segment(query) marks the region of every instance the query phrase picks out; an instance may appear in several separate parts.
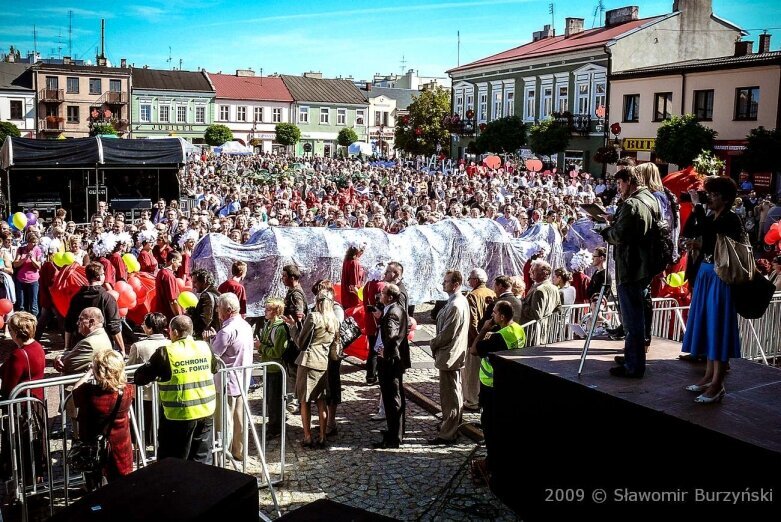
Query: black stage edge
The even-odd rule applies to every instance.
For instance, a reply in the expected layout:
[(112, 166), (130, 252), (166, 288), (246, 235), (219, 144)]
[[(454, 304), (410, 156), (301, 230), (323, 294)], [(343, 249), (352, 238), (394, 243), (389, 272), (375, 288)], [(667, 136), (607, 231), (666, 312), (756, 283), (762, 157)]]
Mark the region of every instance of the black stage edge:
[(492, 486), (498, 496), (524, 520), (732, 520), (779, 520), (781, 489), (781, 370), (748, 361), (733, 360), (726, 381), (727, 396), (721, 404), (700, 405), (693, 402), (697, 394), (683, 390), (702, 376), (706, 365), (677, 360), (682, 345), (654, 338), (644, 380), (621, 379), (608, 375), (614, 356), (621, 353), (621, 342), (594, 341), (581, 378), (576, 375), (583, 341), (569, 342), (492, 355), (496, 397), (494, 422), (497, 456)]
[(185, 521), (189, 522), (242, 521), (258, 521), (258, 484), (255, 477), (234, 471), (178, 459), (165, 459), (138, 470), (83, 497), (50, 519), (55, 522), (72, 521)]
[(394, 522), (396, 519), (332, 501), (328, 499), (319, 499), (294, 510), (282, 516), (278, 521), (293, 522), (312, 522), (329, 521), (352, 522)]

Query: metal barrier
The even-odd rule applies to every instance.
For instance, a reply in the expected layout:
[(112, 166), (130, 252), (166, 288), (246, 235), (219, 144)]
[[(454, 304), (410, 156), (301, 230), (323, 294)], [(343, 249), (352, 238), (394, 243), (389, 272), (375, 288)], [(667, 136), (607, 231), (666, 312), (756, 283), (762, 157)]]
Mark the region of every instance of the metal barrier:
[[(8, 417), (11, 439), (12, 475), (7, 488), (21, 505), (23, 522), (28, 520), (28, 497), (32, 495), (49, 494), (49, 513), (53, 516), (55, 495), (61, 493), (65, 507), (70, 504), (69, 488), (85, 484), (82, 473), (75, 474), (69, 469), (67, 454), (72, 442), (69, 434), (76, 428), (68, 408), (72, 395), (66, 388), (76, 383), (84, 374), (77, 374), (24, 382), (15, 387), (6, 401), (0, 401), (0, 413)], [(242, 471), (246, 471), (248, 452), (247, 437), (251, 431), (262, 468), (264, 486), (269, 488), (278, 515), (279, 507), (273, 485), (284, 480), (285, 460), (285, 396), (286, 374), (278, 363), (260, 363), (240, 368), (221, 368), (218, 372), (226, 376), (231, 372), (253, 373), (263, 378), (261, 415), (266, 418), (268, 393), (267, 378), (268, 368), (272, 365), (282, 370), (281, 386), (282, 410), (279, 477), (272, 482), (266, 459), (266, 423), (262, 422), (262, 431), (259, 437), (250, 408), (249, 395), (242, 389), (243, 414), (245, 421), (245, 440)], [(144, 409), (144, 386), (136, 386), (134, 402), (129, 411), (129, 420), (133, 442), (134, 469), (140, 468), (157, 459), (158, 449), (157, 431), (159, 426), (159, 396), (157, 383), (150, 383), (152, 398), (151, 419), (146, 419)], [(43, 476), (45, 480), (42, 484), (27, 478), (25, 466), (19, 464), (24, 460), (22, 448), (23, 439), (19, 424), (22, 418), (21, 409), (26, 403), (28, 414), (32, 404), (39, 404), (44, 413), (41, 433), (45, 467), (44, 471), (37, 469), (33, 458), (31, 471), (33, 478)], [(226, 432), (224, 425), (219, 431), (215, 425), (212, 435), (212, 452), (214, 465), (226, 466), (225, 448), (219, 435)], [(144, 428), (151, 420), (152, 452), (148, 455)], [(33, 389), (43, 389), (45, 401), (26, 396)], [(125, 368), (128, 381), (132, 382), (133, 373), (142, 365), (133, 365)], [(49, 419), (49, 403), (55, 401), (57, 414)], [(218, 399), (224, 406), (228, 397), (218, 391)], [(51, 431), (49, 422), (60, 425), (60, 430)], [(224, 389), (228, 379), (222, 379)]]
[(781, 357), (781, 310), (781, 292), (776, 292), (773, 297), (768, 308), (761, 318), (752, 320), (739, 317), (739, 327), (741, 343), (741, 357), (751, 360), (757, 360), (761, 358), (765, 364), (769, 364), (767, 358), (777, 358)]

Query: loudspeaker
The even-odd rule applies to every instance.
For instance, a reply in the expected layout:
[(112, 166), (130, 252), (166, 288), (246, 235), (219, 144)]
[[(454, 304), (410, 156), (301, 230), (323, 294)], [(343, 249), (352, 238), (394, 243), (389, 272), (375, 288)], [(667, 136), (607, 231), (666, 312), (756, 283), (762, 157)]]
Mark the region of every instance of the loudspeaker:
[(151, 210), (152, 204), (150, 199), (138, 198), (130, 199), (132, 198), (115, 198), (110, 201), (110, 206), (112, 210), (118, 211), (141, 210)]

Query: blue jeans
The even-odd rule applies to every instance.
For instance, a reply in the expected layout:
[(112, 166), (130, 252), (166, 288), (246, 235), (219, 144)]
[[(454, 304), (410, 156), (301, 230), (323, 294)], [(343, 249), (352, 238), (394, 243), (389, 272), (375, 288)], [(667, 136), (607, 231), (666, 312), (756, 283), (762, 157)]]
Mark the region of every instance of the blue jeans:
[(26, 311), (37, 317), (39, 309), (38, 304), (38, 298), (39, 282), (37, 281), (31, 283), (19, 282), (19, 291), (17, 294), (18, 311)]
[(626, 370), (630, 373), (640, 376), (644, 375), (646, 358), (644, 339), (645, 339), (645, 324), (644, 299), (649, 290), (649, 279), (619, 284), (617, 288), (623, 326), (625, 334), (625, 340), (624, 353)]

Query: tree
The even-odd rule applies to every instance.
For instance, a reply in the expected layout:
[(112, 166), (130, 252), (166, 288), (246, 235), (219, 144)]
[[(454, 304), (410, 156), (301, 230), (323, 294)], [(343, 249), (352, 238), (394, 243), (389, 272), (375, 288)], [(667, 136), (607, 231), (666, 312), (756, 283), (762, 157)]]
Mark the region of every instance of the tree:
[(229, 141), (233, 141), (233, 135), (231, 130), (227, 126), (218, 124), (212, 124), (207, 127), (204, 136), (206, 143), (211, 146), (220, 146)]
[(443, 120), (450, 110), (450, 91), (438, 86), (432, 89), (427, 89), (421, 92), (409, 107), (409, 114), (398, 119), (395, 130), (395, 148), (408, 153), (418, 155), (434, 155), (437, 151), (437, 144), (447, 148), (450, 140), (450, 133), (443, 124)]
[(92, 125), (91, 134), (92, 136), (107, 135), (118, 135), (111, 123), (96, 123)]
[(481, 154), (486, 152), (503, 153), (515, 153), (526, 141), (526, 129), (524, 124), (519, 116), (511, 116), (498, 119), (490, 122), (486, 126), (475, 141), (472, 148), (476, 154)]
[(350, 128), (344, 128), (339, 131), (337, 138), (337, 142), (340, 146), (347, 147), (358, 140), (358, 136), (354, 129)]
[(16, 125), (10, 122), (0, 122), (0, 145), (2, 145), (7, 137), (20, 137), (21, 135), (20, 130), (16, 126)]
[(757, 128), (752, 129), (747, 137), (747, 144), (746, 149), (742, 156), (743, 160), (743, 167), (750, 172), (760, 172), (777, 171), (781, 170), (781, 139), (781, 129), (768, 130), (761, 126)]
[(280, 123), (275, 126), (276, 138), (277, 143), (287, 146), (293, 146), (300, 140), (301, 136), (300, 129), (295, 124), (289, 123)]
[(693, 160), (703, 151), (712, 151), (717, 132), (700, 124), (692, 113), (681, 116), (674, 116), (662, 123), (657, 132), (657, 137), (655, 143), (655, 152), (659, 158), (683, 168), (692, 164)]
[(571, 132), (569, 125), (558, 120), (549, 118), (531, 127), (529, 131), (528, 142), (530, 149), (536, 154), (547, 156), (551, 156), (565, 150), (570, 142)]

